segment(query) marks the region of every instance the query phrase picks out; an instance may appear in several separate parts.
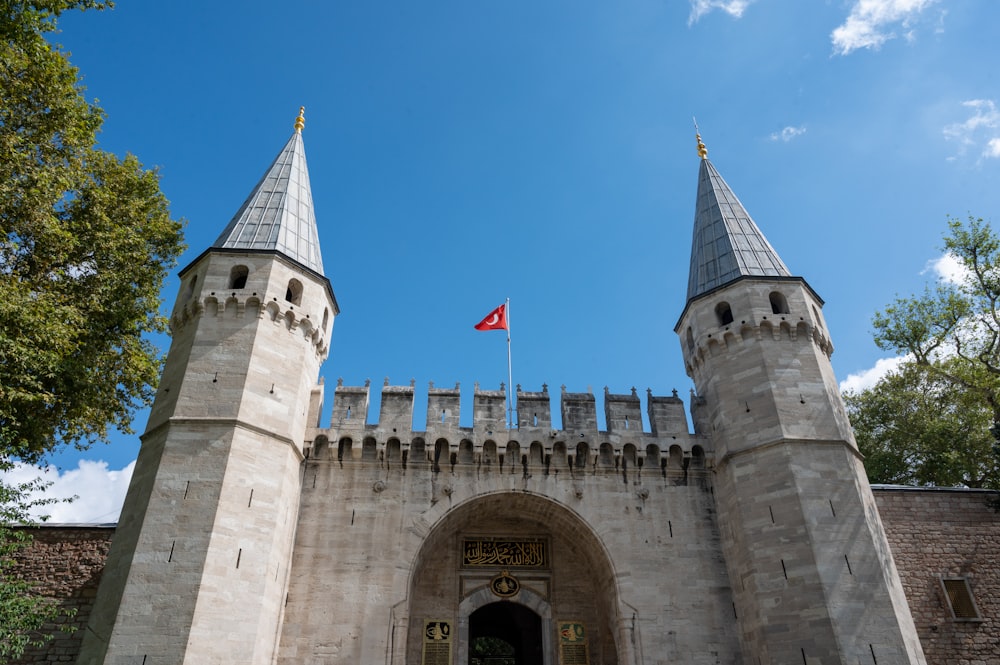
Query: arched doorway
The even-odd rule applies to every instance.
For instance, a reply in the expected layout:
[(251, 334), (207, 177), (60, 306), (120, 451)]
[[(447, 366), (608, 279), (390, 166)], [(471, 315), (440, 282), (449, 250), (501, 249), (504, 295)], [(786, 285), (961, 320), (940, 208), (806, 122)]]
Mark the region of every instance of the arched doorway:
[[(566, 505), (547, 497), (523, 492), (496, 492), (469, 499), (449, 508), (428, 530), (412, 567), (406, 610), (406, 665), (421, 665), (427, 625), (446, 622), (451, 626), (451, 650), (456, 664), (469, 665), (478, 657), (474, 642), (478, 638), (493, 638), (494, 656), (508, 660), (484, 661), (478, 665), (505, 665), (509, 664), (554, 665), (560, 662), (556, 623), (571, 622), (585, 630), (590, 662), (612, 665), (625, 662), (617, 638), (621, 622), (616, 575), (606, 550), (591, 526)], [(489, 549), (535, 548), (540, 555), (531, 561), (498, 560), (485, 555)], [(495, 583), (502, 578), (517, 588), (514, 592), (498, 590)]]
[(497, 601), (480, 608), (469, 615), (469, 654), (468, 665), (543, 665), (542, 632), (541, 617), (526, 606), (511, 602)]

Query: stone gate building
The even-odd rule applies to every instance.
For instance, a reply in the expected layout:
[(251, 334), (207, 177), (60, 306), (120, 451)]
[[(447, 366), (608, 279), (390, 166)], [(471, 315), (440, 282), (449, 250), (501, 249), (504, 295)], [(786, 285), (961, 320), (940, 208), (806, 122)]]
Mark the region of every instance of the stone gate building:
[[(691, 397), (692, 434), (679, 396), (645, 396), (650, 432), (643, 431), (642, 401), (636, 392), (603, 395), (607, 431), (598, 430), (595, 398), (591, 393), (517, 391), (517, 423), (506, 427), (504, 392), (474, 389), (472, 427), (460, 426), (460, 388), (430, 388), (425, 431), (413, 431), (414, 386), (383, 385), (377, 423), (369, 424), (370, 386), (335, 386), (330, 428), (318, 428), (325, 388), (317, 382), (339, 308), (322, 265), (299, 116), (295, 132), (218, 240), (181, 272), (182, 285), (171, 318), (173, 340), (78, 662), (141, 665), (229, 663), (439, 665), (497, 662), (539, 665), (834, 665), (895, 665), (927, 662), (829, 362), (832, 346), (819, 297), (802, 277), (792, 275), (714, 167), (699, 139), (700, 162), (689, 287), (676, 328), (696, 394)], [(561, 414), (561, 430), (552, 428), (552, 396)], [(487, 646), (508, 660), (482, 660)]]

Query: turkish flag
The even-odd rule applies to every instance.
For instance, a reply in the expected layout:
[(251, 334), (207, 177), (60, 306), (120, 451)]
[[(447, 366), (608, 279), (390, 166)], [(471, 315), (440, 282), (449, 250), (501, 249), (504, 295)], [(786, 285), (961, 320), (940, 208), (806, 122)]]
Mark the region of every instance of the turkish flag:
[(488, 315), (479, 323), (474, 326), (476, 330), (482, 331), (497, 330), (508, 330), (508, 325), (505, 304), (501, 304)]

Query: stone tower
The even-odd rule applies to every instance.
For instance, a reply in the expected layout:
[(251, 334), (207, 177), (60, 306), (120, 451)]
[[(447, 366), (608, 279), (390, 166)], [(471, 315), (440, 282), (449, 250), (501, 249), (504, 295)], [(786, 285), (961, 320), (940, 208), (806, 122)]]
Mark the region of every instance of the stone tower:
[(337, 304), (329, 281), (324, 277), (302, 136), (303, 116), (300, 111), (293, 135), (217, 241), (181, 272), (181, 290), (170, 319), (173, 339), (79, 662), (88, 664), (271, 663), (276, 646), (288, 579), (301, 487), (301, 466), (306, 428), (316, 426), (323, 390), (316, 385), (320, 364), (326, 358)]
[(710, 161), (698, 136), (701, 160), (687, 303), (675, 329), (680, 336), (687, 371), (699, 392), (692, 408), (697, 432), (713, 440), (716, 470), (714, 484), (722, 548), (731, 581), (743, 657), (746, 664), (916, 664), (925, 662), (829, 360), (833, 348), (821, 312), (823, 302), (803, 278), (792, 275)]

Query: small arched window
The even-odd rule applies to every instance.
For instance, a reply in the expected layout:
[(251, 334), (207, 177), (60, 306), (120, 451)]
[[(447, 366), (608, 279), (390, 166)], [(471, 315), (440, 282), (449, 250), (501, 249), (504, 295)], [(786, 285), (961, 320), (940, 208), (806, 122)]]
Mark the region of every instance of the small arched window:
[(723, 301), (716, 306), (715, 311), (720, 325), (727, 325), (732, 323), (734, 319), (731, 308), (728, 302)]
[(236, 265), (231, 270), (229, 280), (229, 289), (240, 289), (245, 288), (249, 272), (248, 267), (244, 265)]
[(687, 346), (690, 351), (693, 351), (695, 346), (692, 327), (688, 327), (686, 333), (686, 340)]
[(294, 305), (301, 305), (302, 292), (303, 288), (301, 282), (294, 278), (289, 281), (285, 297), (286, 301), (287, 301)]
[(787, 301), (784, 295), (780, 292), (774, 291), (769, 294), (769, 298), (773, 315), (774, 314), (788, 314), (789, 310)]
[(324, 311), (322, 323), (322, 329), (326, 332), (329, 321), (329, 309), (325, 307)]

